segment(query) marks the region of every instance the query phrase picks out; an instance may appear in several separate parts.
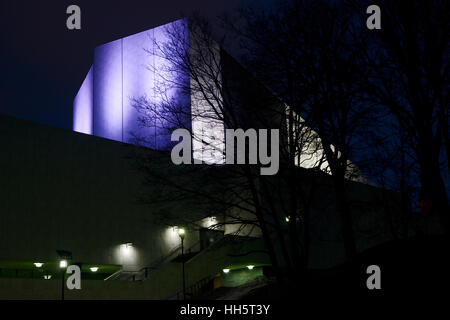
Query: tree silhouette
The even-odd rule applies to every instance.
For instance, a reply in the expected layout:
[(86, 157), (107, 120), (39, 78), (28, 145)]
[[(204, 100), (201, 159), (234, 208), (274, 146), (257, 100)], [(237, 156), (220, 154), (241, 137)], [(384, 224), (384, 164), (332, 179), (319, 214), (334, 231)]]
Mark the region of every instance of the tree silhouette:
[[(161, 44), (152, 38), (153, 44), (157, 49), (151, 53), (168, 62), (163, 66), (159, 65), (151, 71), (159, 74), (162, 80), (156, 86), (159, 99), (134, 97), (134, 106), (140, 114), (140, 125), (169, 133), (176, 128), (188, 129), (191, 133), (193, 142), (192, 157), (203, 158), (204, 162), (216, 165), (182, 165), (183, 170), (176, 170), (176, 175), (166, 173), (175, 166), (169, 161), (161, 162), (166, 168), (155, 166), (154, 162), (145, 158), (139, 160), (140, 169), (146, 173), (148, 184), (159, 184), (176, 190), (175, 194), (153, 194), (147, 201), (172, 201), (183, 198), (204, 203), (208, 207), (203, 216), (188, 217), (181, 223), (190, 224), (215, 212), (224, 219), (212, 227), (218, 227), (227, 224), (256, 226), (260, 231), (280, 284), (293, 290), (301, 280), (307, 265), (308, 232), (306, 223), (299, 223), (306, 220), (315, 187), (313, 179), (308, 186), (300, 188), (301, 179), (291, 179), (301, 175), (298, 163), (307, 161), (310, 168), (323, 166), (324, 160), (317, 134), (289, 107), (245, 70), (212, 39), (209, 23), (197, 16), (189, 18), (188, 30), (181, 24), (172, 24), (165, 31), (169, 40)], [(280, 130), (280, 173), (273, 177), (259, 175), (261, 165), (236, 165), (223, 167), (224, 152), (222, 138), (224, 128), (275, 128)], [(165, 94), (170, 90), (188, 94), (192, 99), (186, 102), (189, 107)], [(146, 144), (146, 137), (135, 136), (137, 143)], [(168, 220), (168, 214), (164, 211), (161, 218)], [(186, 117), (192, 118), (192, 125), (185, 121)], [(177, 73), (177, 77), (168, 77), (172, 72)], [(240, 233), (249, 229), (239, 228)], [(199, 189), (199, 184), (207, 187)]]
[(348, 258), (352, 259), (356, 253), (352, 216), (346, 194), (345, 180), (361, 173), (349, 159), (369, 148), (371, 138), (370, 133), (376, 126), (381, 112), (366, 96), (365, 89), (368, 70), (361, 51), (368, 50), (368, 37), (363, 35), (352, 11), (342, 4), (326, 1), (293, 1), (272, 13), (266, 14), (244, 11), (240, 18), (246, 22), (246, 28), (234, 28), (235, 32), (243, 38), (244, 48), (249, 49), (246, 59), (252, 70), (257, 70), (258, 76), (284, 98), (296, 113), (301, 115), (317, 131), (325, 158), (328, 164), (328, 170), (334, 181), (337, 206), (342, 222), (342, 232)]
[(447, 149), (447, 170), (448, 168), (448, 109), (450, 24), (446, 15), (450, 5), (445, 1), (384, 1), (380, 2), (383, 12), (383, 28), (373, 34), (373, 46), (366, 56), (371, 68), (369, 95), (374, 102), (387, 108), (396, 119), (406, 136), (406, 144), (411, 152), (419, 168), (420, 176), (420, 192), (419, 199), (424, 211), (441, 217), (442, 223), (448, 231), (448, 200), (442, 172), (446, 167), (442, 165), (444, 145)]

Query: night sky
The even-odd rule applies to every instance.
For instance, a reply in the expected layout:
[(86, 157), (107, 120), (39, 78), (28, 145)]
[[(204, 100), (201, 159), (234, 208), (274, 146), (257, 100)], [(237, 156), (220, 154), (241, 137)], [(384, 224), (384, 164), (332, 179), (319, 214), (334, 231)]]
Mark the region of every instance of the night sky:
[[(70, 0), (45, 1), (2, 0), (0, 14), (1, 38), (1, 75), (0, 85), (2, 100), (0, 107), (0, 113), (57, 127), (72, 129), (72, 102), (93, 61), (94, 48), (99, 45), (129, 35), (175, 20), (194, 11), (213, 18), (223, 12), (234, 11), (240, 5), (254, 2), (246, 0), (130, 0), (124, 1), (98, 0), (92, 1)], [(66, 27), (66, 8), (72, 4), (80, 5), (82, 16), (82, 30), (69, 31)], [(272, 1), (257, 1), (258, 6)]]

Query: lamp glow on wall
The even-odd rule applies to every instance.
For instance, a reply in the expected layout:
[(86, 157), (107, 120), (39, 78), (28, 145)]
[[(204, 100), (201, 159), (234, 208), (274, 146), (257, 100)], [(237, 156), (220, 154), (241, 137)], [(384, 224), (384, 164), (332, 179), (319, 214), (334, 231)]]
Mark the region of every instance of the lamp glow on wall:
[(116, 263), (121, 265), (125, 269), (132, 268), (137, 265), (140, 257), (139, 251), (137, 247), (131, 242), (126, 242), (115, 246), (113, 256)]
[(134, 250), (133, 245), (131, 242), (127, 242), (129, 243), (126, 243), (122, 245), (121, 244), (122, 250), (122, 254), (127, 257), (131, 255)]

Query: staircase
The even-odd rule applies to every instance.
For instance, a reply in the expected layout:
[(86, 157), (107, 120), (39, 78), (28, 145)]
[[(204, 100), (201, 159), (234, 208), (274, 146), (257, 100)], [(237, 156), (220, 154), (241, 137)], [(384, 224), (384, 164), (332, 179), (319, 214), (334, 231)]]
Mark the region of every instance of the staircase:
[[(199, 296), (208, 292), (213, 291), (213, 279), (215, 279), (211, 276), (209, 276), (202, 279), (187, 287), (185, 295), (186, 295), (186, 300), (190, 299), (194, 299)], [(164, 300), (184, 300), (184, 297), (183, 290), (180, 290), (176, 292), (165, 298)]]
[[(103, 280), (108, 281), (112, 280), (131, 281), (143, 281), (147, 279), (155, 272), (162, 269), (168, 264), (172, 262), (182, 262), (181, 255), (180, 256), (181, 249), (181, 245), (174, 248), (166, 255), (157, 260), (150, 265), (142, 268), (136, 271), (126, 271), (122, 269), (111, 275)], [(194, 251), (193, 249), (199, 250), (200, 246), (200, 242), (194, 243), (194, 245), (187, 249), (187, 253), (184, 254), (184, 258), (185, 262), (191, 259), (201, 251)]]
[[(244, 237), (233, 235), (225, 235), (203, 250), (192, 252), (192, 249), (201, 248), (198, 244), (191, 247), (191, 253), (185, 254), (182, 260), (180, 256), (181, 246), (175, 248), (165, 256), (156, 261), (152, 264), (137, 271), (133, 272), (122, 270), (110, 276), (107, 280), (145, 281), (143, 284), (155, 292), (157, 299), (166, 299), (170, 300), (185, 299), (195, 299), (209, 294), (213, 291), (214, 285), (214, 280), (223, 267), (251, 259), (255, 262), (255, 254), (259, 254), (263, 248), (263, 243), (261, 239)], [(186, 293), (185, 298), (181, 286), (181, 262), (185, 262), (187, 282)], [(264, 259), (268, 259), (267, 258), (263, 253)], [(267, 263), (265, 260), (260, 262)]]

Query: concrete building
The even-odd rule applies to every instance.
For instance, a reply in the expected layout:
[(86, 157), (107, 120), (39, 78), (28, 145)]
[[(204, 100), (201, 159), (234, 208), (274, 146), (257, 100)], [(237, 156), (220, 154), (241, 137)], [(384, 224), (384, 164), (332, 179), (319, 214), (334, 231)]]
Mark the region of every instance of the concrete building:
[[(260, 253), (264, 248), (258, 228), (236, 235), (237, 225), (221, 224), (226, 218), (201, 202), (188, 199), (173, 201), (142, 201), (141, 195), (158, 195), (162, 188), (169, 193), (177, 191), (148, 181), (136, 164), (136, 154), (142, 155), (156, 168), (164, 165), (163, 175), (183, 176), (184, 167), (171, 166), (169, 149), (173, 144), (168, 131), (161, 129), (163, 120), (153, 126), (139, 127), (139, 113), (133, 105), (134, 99), (144, 97), (157, 102), (164, 81), (176, 78), (189, 86), (190, 78), (156, 54), (158, 44), (168, 40), (163, 26), (99, 46), (95, 51), (94, 62), (74, 101), (73, 131), (62, 130), (7, 117), (0, 116), (1, 183), (0, 202), (0, 285), (0, 298), (59, 298), (58, 284), (44, 280), (44, 276), (59, 279), (58, 261), (62, 258), (60, 251), (66, 251), (68, 262), (82, 266), (84, 290), (67, 292), (67, 298), (109, 298), (162, 299), (176, 295), (181, 289), (181, 273), (179, 224), (168, 216), (196, 220), (196, 225), (185, 230), (184, 247), (188, 288), (194, 288), (205, 282), (216, 284), (220, 277), (223, 284), (236, 285), (270, 271), (268, 257)], [(212, 110), (193, 90), (189, 92), (163, 87), (165, 97), (183, 106), (185, 126), (204, 138), (193, 142), (193, 158), (214, 165), (193, 182), (213, 193), (221, 182), (208, 180), (211, 175), (229, 169), (224, 165), (224, 123), (219, 119), (201, 118)], [(307, 185), (312, 174), (319, 175), (322, 182), (313, 200), (311, 223), (311, 246), (310, 267), (327, 268), (343, 261), (343, 249), (332, 195), (332, 183), (325, 173), (310, 171), (312, 161), (299, 163)], [(358, 249), (362, 250), (391, 238), (386, 220), (386, 207), (395, 208), (395, 197), (368, 185), (349, 181), (349, 196), (358, 231)], [(241, 82), (251, 83), (252, 88), (241, 103), (242, 107), (258, 106), (257, 100), (274, 99), (276, 110), (287, 106), (252, 79), (232, 58), (219, 48), (223, 85), (234, 90), (222, 90), (224, 98), (240, 96)], [(186, 20), (179, 20), (168, 25), (185, 32), (180, 37), (191, 41)], [(270, 121), (281, 127), (286, 124), (274, 116)], [(257, 252), (239, 257), (239, 252)], [(163, 70), (167, 74), (156, 73), (155, 69)], [(147, 137), (143, 144), (139, 137)]]
[[(183, 201), (158, 204), (144, 204), (138, 200), (142, 192), (142, 176), (127, 157), (130, 153), (130, 146), (122, 143), (2, 116), (0, 117), (2, 156), (0, 160), (1, 171), (0, 260), (0, 282), (7, 278), (27, 278), (43, 279), (44, 275), (52, 275), (53, 279), (59, 279), (57, 262), (61, 259), (56, 250), (65, 250), (71, 253), (70, 263), (82, 264), (84, 279), (102, 280), (114, 275), (110, 280), (141, 280), (163, 270), (167, 284), (160, 284), (164, 287), (144, 297), (163, 298), (180, 289), (181, 265), (179, 261), (171, 262), (180, 255), (180, 238), (175, 225), (166, 225), (155, 219), (159, 211), (176, 212), (185, 216), (202, 208)], [(223, 269), (237, 262), (242, 264), (246, 261), (255, 265), (266, 265), (268, 261), (266, 257), (258, 255), (247, 257), (245, 261), (228, 259), (225, 253), (214, 259), (208, 256), (209, 266), (205, 265), (202, 256), (190, 273), (189, 285), (208, 276), (214, 276)], [(191, 256), (206, 249), (210, 244), (200, 243), (201, 237), (209, 235), (212, 243), (235, 230), (226, 227), (215, 230), (213, 235), (205, 233), (206, 228), (221, 217), (212, 217), (199, 222), (199, 229), (186, 230), (185, 253)], [(100, 267), (94, 278), (89, 268), (95, 266)], [(45, 264), (40, 269), (34, 266), (37, 261)], [(7, 292), (0, 290), (0, 297), (9, 297)], [(160, 274), (152, 280), (162, 281)], [(162, 161), (159, 153), (154, 159)], [(148, 154), (159, 152), (147, 149)], [(258, 241), (252, 245), (261, 246)], [(232, 251), (243, 250), (238, 247)]]

